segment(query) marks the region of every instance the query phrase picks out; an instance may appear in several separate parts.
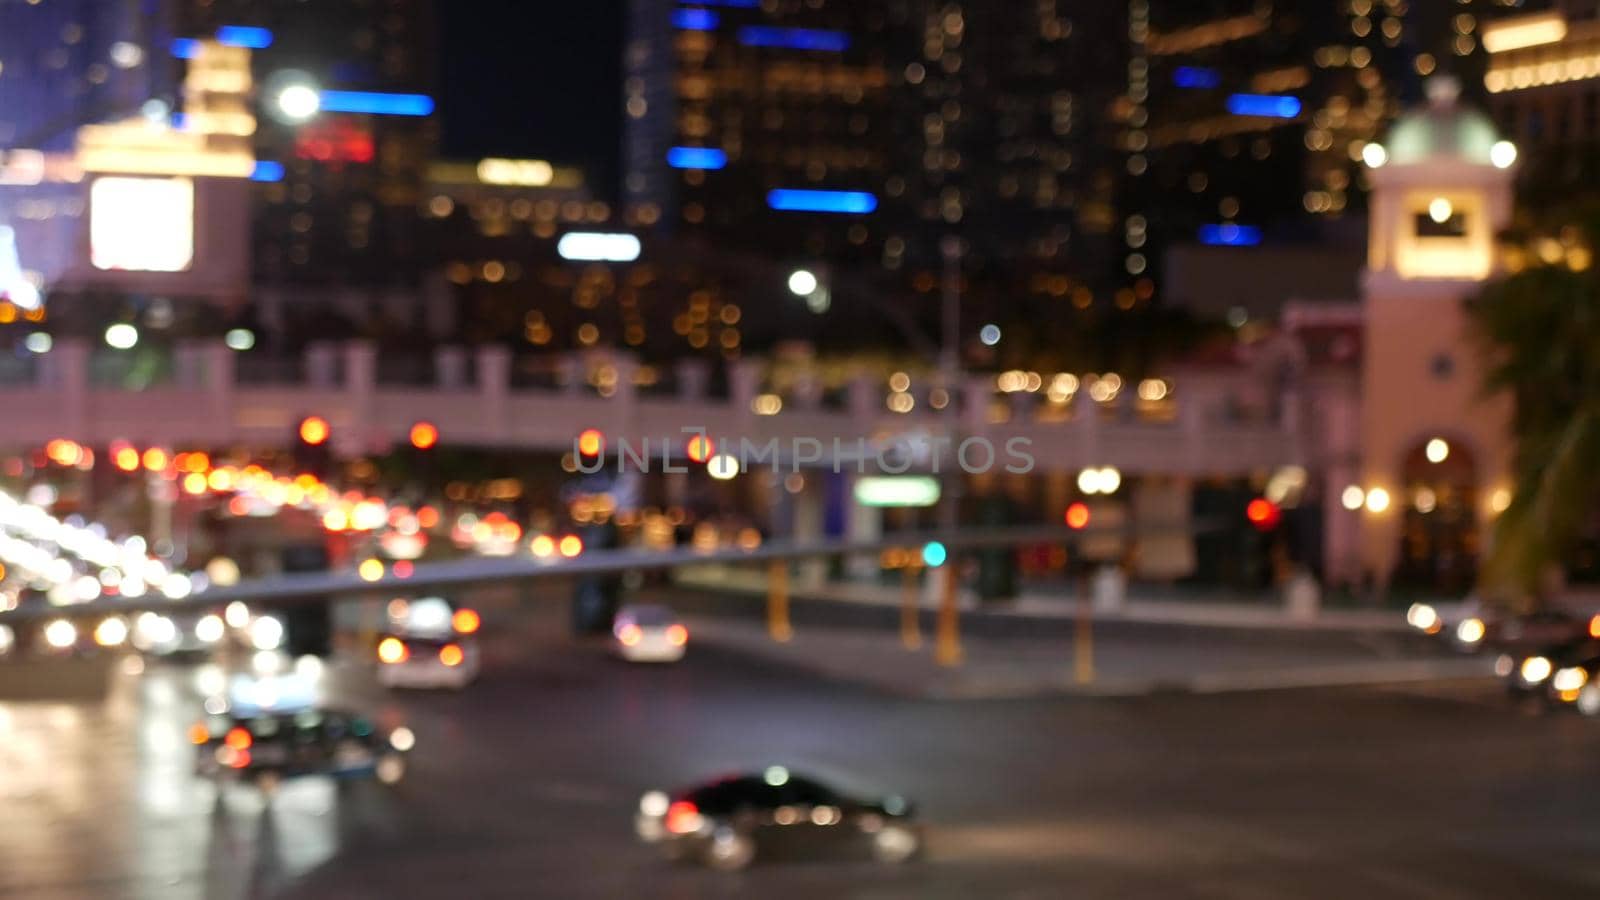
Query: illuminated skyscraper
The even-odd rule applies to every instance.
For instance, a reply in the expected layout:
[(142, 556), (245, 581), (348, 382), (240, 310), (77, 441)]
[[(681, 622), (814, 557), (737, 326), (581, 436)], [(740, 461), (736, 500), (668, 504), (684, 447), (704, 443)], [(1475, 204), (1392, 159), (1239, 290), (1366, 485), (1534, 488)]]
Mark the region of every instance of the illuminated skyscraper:
[[(424, 0), (263, 3), (252, 0), (178, 0), (177, 31), (185, 37), (210, 36), (225, 28), (252, 47), (261, 114), (255, 153), (267, 163), (257, 190), (254, 236), (258, 280), (263, 283), (315, 283), (349, 285), (409, 285), (418, 277), (418, 208), (438, 135), (430, 98), (384, 102), (384, 95), (431, 98), (435, 76), (431, 2)], [(278, 94), (297, 78), (325, 92), (342, 92), (343, 103), (325, 93), (320, 111), (301, 122), (278, 114)]]
[[(1120, 88), (1122, 44), (1106, 38), (1122, 15), (1103, 3), (899, 0), (782, 5), (733, 0), (678, 6), (658, 0), (633, 0), (625, 49), (625, 216), (630, 223), (704, 236), (721, 247), (830, 267), (836, 287), (853, 279), (875, 297), (925, 314), (914, 295), (934, 293), (941, 276), (944, 237), (962, 237), (961, 267), (965, 280), (964, 320), (972, 320), (1035, 289), (1058, 306), (1070, 287), (1100, 286), (1105, 271), (1118, 157), (1102, 117)], [(963, 321), (963, 338), (975, 336), (974, 321)]]

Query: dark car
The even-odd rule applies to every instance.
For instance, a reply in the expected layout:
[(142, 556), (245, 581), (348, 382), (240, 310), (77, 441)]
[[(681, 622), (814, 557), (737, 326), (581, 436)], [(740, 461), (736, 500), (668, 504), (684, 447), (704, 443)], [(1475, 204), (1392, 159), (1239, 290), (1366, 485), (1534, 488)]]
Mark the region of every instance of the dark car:
[(758, 774), (728, 776), (673, 794), (653, 790), (641, 797), (635, 830), (644, 841), (661, 845), (670, 858), (698, 861), (721, 870), (738, 870), (752, 863), (759, 847), (778, 842), (837, 845), (841, 842), (867, 847), (878, 860), (899, 863), (913, 858), (921, 848), (921, 830), (913, 821), (911, 804), (896, 795), (871, 800), (847, 796), (814, 780), (792, 774), (779, 765)]
[(325, 775), (340, 779), (372, 777), (385, 784), (396, 784), (406, 772), (406, 755), (415, 742), (411, 730), (401, 727), (385, 731), (366, 717), (335, 709), (305, 708), (294, 711), (243, 710), (211, 716), (191, 727), (190, 737), (197, 750), (196, 769), (203, 777), (248, 779), (269, 790), (284, 778), (311, 775)]
[(1570, 704), (1586, 717), (1600, 716), (1600, 653), (1600, 642), (1591, 641), (1553, 664), (1553, 671), (1547, 681), (1546, 696), (1553, 706), (1562, 707)]
[(1512, 645), (1497, 659), (1496, 672), (1504, 679), (1511, 694), (1516, 697), (1547, 695), (1553, 690), (1559, 693), (1572, 689), (1567, 685), (1573, 676), (1568, 674), (1559, 688), (1554, 685), (1554, 675), (1600, 654), (1600, 642), (1583, 632), (1581, 637), (1573, 637), (1556, 643), (1533, 647)]

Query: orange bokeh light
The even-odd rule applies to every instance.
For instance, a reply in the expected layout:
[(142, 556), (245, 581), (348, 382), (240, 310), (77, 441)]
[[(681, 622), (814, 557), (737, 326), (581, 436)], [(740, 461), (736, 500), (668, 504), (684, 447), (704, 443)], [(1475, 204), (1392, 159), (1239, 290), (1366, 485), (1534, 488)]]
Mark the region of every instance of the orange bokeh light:
[(436, 426), (427, 422), (418, 422), (410, 428), (410, 441), (415, 448), (425, 450), (433, 447), (438, 443), (439, 432)]
[(587, 457), (598, 456), (604, 451), (604, 438), (602, 433), (597, 429), (590, 428), (583, 431), (578, 435), (577, 446), (579, 454)]
[(299, 437), (307, 444), (315, 446), (326, 442), (330, 434), (330, 428), (326, 420), (317, 416), (311, 416), (304, 419), (299, 425)]
[(481, 621), (479, 616), (473, 609), (465, 609), (456, 610), (452, 617), (452, 624), (455, 631), (462, 634), (469, 634), (474, 633), (479, 629)]
[(691, 461), (698, 463), (703, 463), (710, 459), (714, 451), (714, 445), (710, 438), (704, 435), (697, 435), (689, 440), (686, 446), (686, 452)]

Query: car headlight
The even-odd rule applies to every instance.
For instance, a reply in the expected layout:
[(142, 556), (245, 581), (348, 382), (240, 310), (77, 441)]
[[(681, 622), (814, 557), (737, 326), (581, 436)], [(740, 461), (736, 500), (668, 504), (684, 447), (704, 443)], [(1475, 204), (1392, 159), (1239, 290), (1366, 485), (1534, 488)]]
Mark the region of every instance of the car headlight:
[(1474, 617), (1466, 619), (1459, 623), (1456, 629), (1456, 639), (1463, 644), (1475, 644), (1482, 640), (1486, 632), (1485, 624), (1481, 619)]
[(203, 643), (210, 644), (221, 640), (224, 635), (226, 626), (222, 618), (214, 614), (208, 614), (197, 621), (193, 630), (196, 639)]
[(1411, 626), (1420, 630), (1431, 632), (1439, 627), (1439, 617), (1436, 611), (1431, 605), (1424, 603), (1415, 603), (1407, 610), (1406, 619)]
[(1552, 668), (1550, 661), (1542, 656), (1533, 656), (1525, 659), (1522, 663), (1519, 671), (1521, 679), (1527, 684), (1534, 685), (1541, 683), (1551, 674)]
[(639, 810), (643, 815), (654, 818), (659, 818), (665, 814), (670, 804), (668, 796), (660, 791), (651, 791), (644, 794), (640, 799)]
[(1577, 691), (1588, 681), (1588, 673), (1581, 667), (1567, 667), (1556, 672), (1552, 680), (1551, 685), (1555, 690), (1563, 693)]
[(415, 746), (415, 734), (407, 727), (402, 726), (394, 729), (389, 736), (390, 745), (399, 752), (408, 752)]

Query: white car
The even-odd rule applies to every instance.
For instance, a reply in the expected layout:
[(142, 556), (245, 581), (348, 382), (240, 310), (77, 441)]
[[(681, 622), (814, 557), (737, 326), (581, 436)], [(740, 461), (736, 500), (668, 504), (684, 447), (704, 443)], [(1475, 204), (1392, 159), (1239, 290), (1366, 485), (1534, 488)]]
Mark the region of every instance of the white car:
[(632, 662), (674, 662), (683, 659), (688, 639), (688, 629), (669, 608), (659, 605), (631, 605), (621, 609), (614, 618), (613, 631), (613, 652), (623, 659)]
[(462, 689), (476, 679), (481, 667), (480, 652), (476, 642), (457, 638), (447, 639), (389, 635), (380, 640), (377, 649), (379, 664), (377, 679), (383, 686), (393, 688), (441, 688)]
[(476, 679), (481, 669), (481, 652), (475, 637), (481, 621), (474, 610), (454, 607), (441, 597), (426, 597), (413, 600), (395, 600), (388, 605), (389, 632), (377, 644), (378, 682), (387, 687), (461, 689)]

